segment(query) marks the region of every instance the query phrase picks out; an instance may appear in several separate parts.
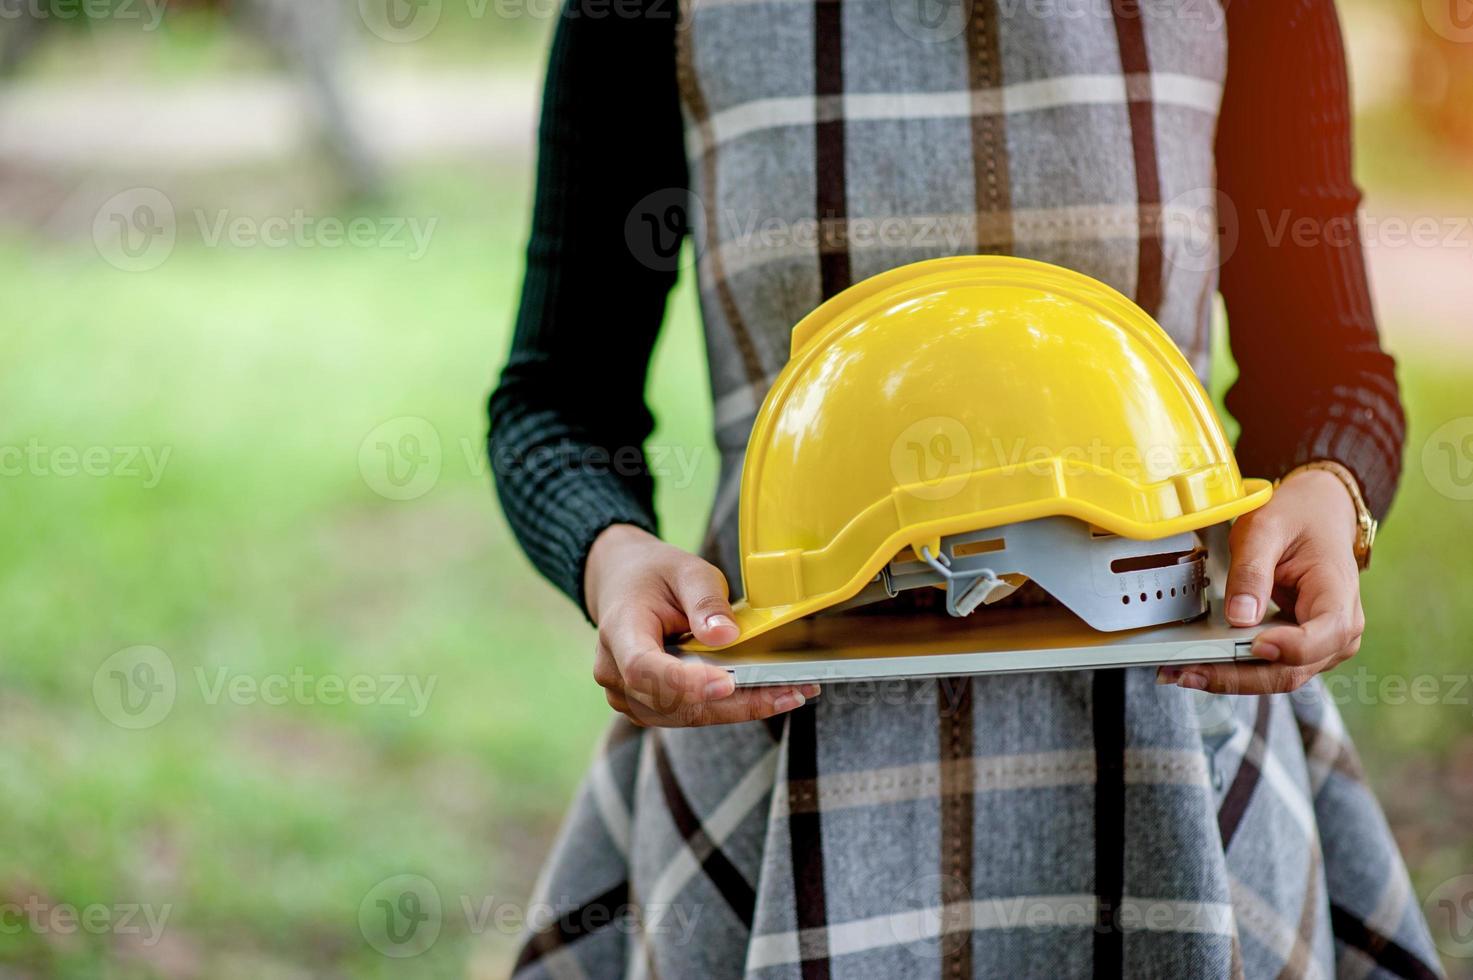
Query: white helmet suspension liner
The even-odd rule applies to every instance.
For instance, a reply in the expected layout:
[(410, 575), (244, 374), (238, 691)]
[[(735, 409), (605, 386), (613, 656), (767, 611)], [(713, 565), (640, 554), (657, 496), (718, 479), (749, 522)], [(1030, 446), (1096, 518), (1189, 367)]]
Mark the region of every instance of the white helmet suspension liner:
[(892, 597), (907, 589), (945, 585), (948, 611), (953, 616), (967, 616), (980, 605), (998, 601), (1018, 588), (1002, 576), (1022, 576), (1033, 581), (1092, 627), (1106, 632), (1190, 620), (1207, 611), (1205, 570), (1207, 554), (1193, 531), (1144, 542), (1097, 531), (1084, 522), (1068, 517), (1049, 517), (942, 537), (939, 555), (904, 553), (888, 564), (845, 608)]

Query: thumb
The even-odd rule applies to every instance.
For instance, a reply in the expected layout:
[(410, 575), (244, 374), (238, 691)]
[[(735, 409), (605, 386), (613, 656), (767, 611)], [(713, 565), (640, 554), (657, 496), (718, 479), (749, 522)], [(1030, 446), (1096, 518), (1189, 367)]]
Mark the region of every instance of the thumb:
[(1265, 517), (1260, 510), (1240, 517), (1233, 525), (1230, 536), (1230, 563), (1226, 590), (1226, 619), (1234, 626), (1251, 626), (1260, 623), (1266, 611), (1278, 563), (1285, 547), (1284, 536), (1277, 522)]
[(728, 584), (720, 570), (705, 561), (697, 560), (684, 565), (672, 584), (676, 597), (686, 616), (689, 628), (697, 640), (709, 646), (723, 646), (735, 642), (740, 633), (728, 600)]

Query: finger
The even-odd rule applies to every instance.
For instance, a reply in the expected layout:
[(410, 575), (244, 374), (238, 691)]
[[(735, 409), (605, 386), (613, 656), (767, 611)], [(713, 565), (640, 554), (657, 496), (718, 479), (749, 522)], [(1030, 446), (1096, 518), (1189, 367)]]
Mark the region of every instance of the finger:
[(704, 726), (756, 721), (794, 710), (819, 694), (819, 686), (810, 684), (796, 687), (770, 687), (741, 689), (726, 699), (684, 705), (675, 712), (672, 719), (674, 724), (684, 727)]
[(1158, 672), (1158, 683), (1173, 684), (1184, 688), (1218, 694), (1250, 695), (1284, 693), (1296, 690), (1318, 672), (1314, 666), (1296, 666), (1276, 663), (1268, 664), (1215, 663), (1161, 668)]
[(1255, 626), (1262, 620), (1273, 585), (1278, 562), (1287, 544), (1286, 537), (1279, 522), (1263, 515), (1261, 510), (1241, 516), (1234, 524), (1230, 534), (1230, 564), (1226, 589), (1226, 618), (1233, 626)]
[[(612, 709), (624, 715), (633, 724), (639, 727), (647, 727), (647, 723), (639, 718), (631, 707), (631, 703), (621, 691), (611, 689), (606, 691), (606, 699)], [(650, 710), (641, 708), (646, 711)]]
[(671, 712), (662, 712), (615, 692), (607, 692), (610, 706), (624, 713), (638, 725), (660, 727), (695, 727), (757, 721), (795, 709), (820, 694), (819, 685), (810, 684), (795, 687), (751, 688), (742, 690), (723, 700), (684, 705)]
[(689, 628), (697, 640), (706, 645), (716, 647), (728, 645), (736, 641), (740, 633), (728, 600), (729, 589), (724, 575), (714, 566), (702, 560), (695, 560), (683, 566), (672, 583), (677, 599), (685, 613)]
[(664, 630), (657, 616), (652, 613), (639, 613), (616, 618), (599, 631), (601, 643), (607, 647), (620, 675), (620, 684), (627, 696), (663, 713), (672, 712), (683, 704), (727, 697), (735, 690), (734, 680), (729, 673), (716, 667), (692, 661), (684, 661), (668, 653), (664, 647)]
[(596, 684), (610, 691), (621, 690), (623, 686), (623, 679), (615, 662), (607, 644), (601, 639), (596, 645), (593, 669), (593, 674)]
[(1358, 640), (1363, 629), (1363, 616), (1359, 612), (1358, 580), (1353, 572), (1322, 561), (1312, 566), (1299, 581), (1295, 610), (1299, 624), (1270, 627), (1254, 639), (1252, 650), (1254, 655), (1292, 665), (1309, 665), (1343, 657)]

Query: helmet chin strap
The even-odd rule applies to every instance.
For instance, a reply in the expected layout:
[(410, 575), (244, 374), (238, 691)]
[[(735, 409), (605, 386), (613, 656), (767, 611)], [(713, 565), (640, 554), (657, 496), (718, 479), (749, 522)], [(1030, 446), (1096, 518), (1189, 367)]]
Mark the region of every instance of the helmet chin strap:
[(1193, 619), (1207, 611), (1205, 566), (1207, 554), (1192, 531), (1152, 541), (1141, 541), (1092, 531), (1086, 523), (1069, 517), (1052, 517), (942, 537), (937, 555), (924, 546), (917, 557), (901, 556), (889, 563), (864, 590), (840, 609), (895, 596), (904, 590), (942, 585), (947, 591), (947, 612), (960, 618), (1011, 593), (1017, 587), (1003, 578), (1005, 574), (1030, 578), (1092, 627), (1107, 632)]
[(991, 567), (983, 567), (973, 572), (959, 573), (951, 569), (950, 560), (944, 552), (941, 557), (932, 557), (928, 546), (923, 546), (920, 553), (923, 560), (946, 581), (947, 610), (950, 615), (960, 617), (968, 615), (980, 605), (994, 602), (1016, 591), (1016, 587), (998, 577)]

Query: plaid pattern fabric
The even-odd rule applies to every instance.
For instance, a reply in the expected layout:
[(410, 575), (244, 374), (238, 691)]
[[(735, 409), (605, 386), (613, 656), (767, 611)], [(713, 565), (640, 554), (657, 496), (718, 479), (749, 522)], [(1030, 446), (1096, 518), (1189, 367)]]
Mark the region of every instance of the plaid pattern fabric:
[(1228, 698), (1157, 686), (1149, 669), (833, 686), (814, 703), (775, 723), (692, 730), (640, 730), (616, 721), (576, 800), (532, 903), (540, 911), (518, 963), (517, 977), (1025, 977), (1433, 977), (1441, 975), (1410, 883), (1335, 710), (1317, 681), (1292, 695)]
[[(1334, 709), (1317, 681), (1293, 695), (1227, 699), (1156, 685), (1149, 669), (829, 686), (816, 702), (770, 723), (679, 731), (641, 730), (617, 720), (585, 781), (539, 883), (517, 977), (814, 978), (1134, 976), (1138, 977), (1440, 976), (1409, 879)], [(738, 586), (735, 510), (741, 456), (758, 403), (785, 360), (790, 326), (838, 289), (899, 264), (948, 253), (1005, 252), (1067, 265), (1110, 283), (1151, 311), (1205, 376), (1217, 230), (1199, 221), (1213, 188), (1213, 136), (1226, 56), (1220, 9), (1215, 2), (1018, 4), (981, 0), (942, 9), (908, 0), (694, 0), (676, 45), (693, 191), (702, 215), (698, 271), (724, 470), (706, 551)]]

